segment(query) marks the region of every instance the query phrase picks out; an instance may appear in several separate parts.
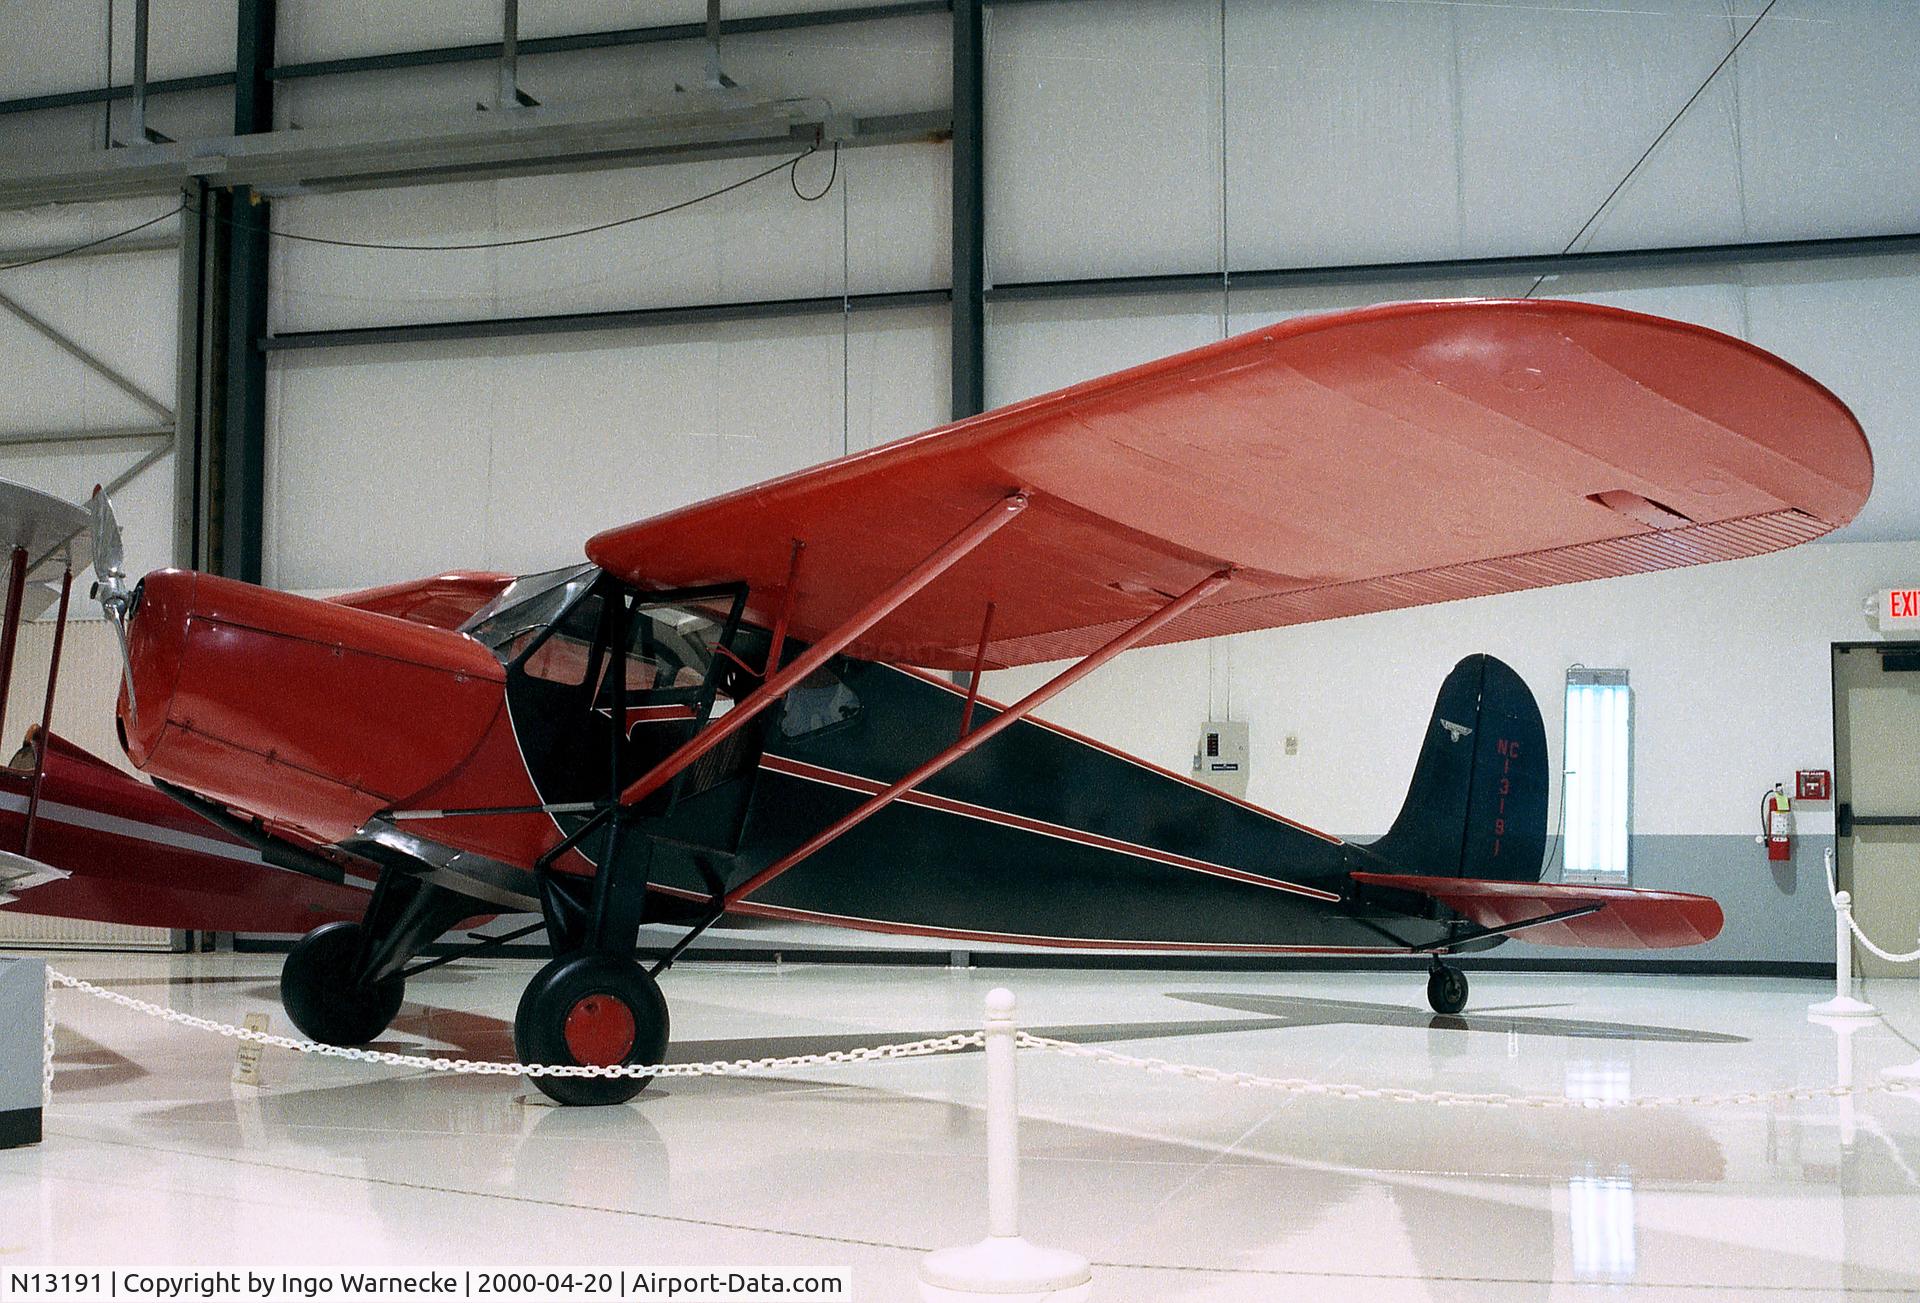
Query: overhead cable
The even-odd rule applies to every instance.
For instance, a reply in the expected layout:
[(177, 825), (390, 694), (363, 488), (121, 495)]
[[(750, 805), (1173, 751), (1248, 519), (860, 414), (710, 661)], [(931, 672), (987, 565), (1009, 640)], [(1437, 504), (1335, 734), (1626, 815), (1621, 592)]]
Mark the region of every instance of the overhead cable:
[[(1561, 257), (1570, 254), (1684, 116), (1730, 62), (1771, 12), (1778, 0), (1770, 1), (1694, 91), (1561, 250)], [(1530, 299), (1549, 275), (1542, 272), (1522, 297)]]
[(188, 205), (184, 201), (176, 207), (138, 224), (70, 247), (52, 251), (30, 258), (0, 266), (0, 273), (31, 266), (84, 252), (140, 231), (176, 216), (187, 210)]
[[(815, 146), (764, 170), (696, 196), (644, 212), (583, 227), (528, 237), (447, 244), (404, 244), (312, 235), (277, 229), (268, 231), (273, 238), (337, 247), (406, 252), (454, 252), (516, 247), (569, 239), (630, 225), (680, 211), (736, 191), (784, 170), (796, 172), (800, 163), (820, 150)], [(257, 230), (251, 223), (205, 210), (184, 201), (178, 206), (136, 225), (69, 247), (0, 266), (1, 273), (78, 254), (127, 236), (189, 211), (205, 215), (236, 229)], [(833, 169), (824, 188), (814, 194), (801, 193), (796, 176), (790, 176), (795, 195), (805, 202), (814, 202), (826, 196), (837, 180), (839, 146), (833, 148)]]
[[(307, 235), (276, 229), (269, 231), (274, 238), (338, 247), (409, 252), (437, 252), (470, 251), (523, 246), (574, 238), (653, 219), (692, 207), (740, 189), (784, 170), (797, 168), (798, 164), (818, 151), (817, 145), (771, 167), (705, 193), (658, 208), (609, 221), (569, 230), (519, 238), (446, 244), (402, 244)], [(809, 202), (824, 196), (826, 189), (813, 196), (801, 195), (796, 184), (795, 194)], [(834, 183), (830, 177), (827, 189)]]

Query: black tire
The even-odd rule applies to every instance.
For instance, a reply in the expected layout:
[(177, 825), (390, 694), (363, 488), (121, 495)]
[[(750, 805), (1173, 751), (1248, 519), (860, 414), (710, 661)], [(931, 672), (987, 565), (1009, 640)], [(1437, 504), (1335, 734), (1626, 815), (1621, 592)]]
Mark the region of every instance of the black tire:
[[(608, 955), (576, 954), (553, 959), (532, 978), (519, 1003), (514, 1024), (516, 1056), (523, 1064), (660, 1063), (669, 1041), (670, 1021), (666, 1002), (655, 980), (633, 959)], [(651, 1077), (592, 1078), (539, 1076), (532, 1079), (542, 1092), (563, 1105), (605, 1105), (626, 1103), (649, 1084)]]
[(397, 973), (369, 986), (356, 983), (354, 969), (362, 944), (363, 929), (360, 923), (344, 921), (319, 926), (300, 940), (288, 955), (281, 974), (281, 999), (289, 1018), (302, 1033), (320, 1043), (344, 1046), (360, 1045), (373, 1040), (388, 1028), (404, 1000), (405, 978)]
[(1469, 985), (1465, 973), (1458, 968), (1443, 964), (1436, 964), (1431, 970), (1427, 986), (1427, 995), (1431, 1008), (1438, 1014), (1451, 1015), (1460, 1013), (1468, 1003)]

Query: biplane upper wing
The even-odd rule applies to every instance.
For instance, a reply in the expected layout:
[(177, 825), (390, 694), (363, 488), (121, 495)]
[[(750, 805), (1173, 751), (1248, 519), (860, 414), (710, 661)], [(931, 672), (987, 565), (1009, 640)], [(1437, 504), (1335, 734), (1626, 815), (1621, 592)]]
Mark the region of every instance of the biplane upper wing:
[[(1364, 872), (1353, 872), (1355, 882), (1431, 897), (1482, 927), (1514, 930), (1533, 943), (1568, 947), (1669, 948), (1703, 943), (1717, 937), (1724, 923), (1723, 911), (1713, 898), (1684, 892), (1592, 885)], [(1528, 921), (1548, 918), (1554, 920), (1535, 924)], [(1590, 906), (1592, 912), (1574, 913)]]
[[(36, 619), (58, 599), (63, 574), (82, 571), (93, 558), (91, 520), (86, 509), (24, 485), (0, 479), (0, 549), (9, 555), (22, 551), (26, 557), (20, 619)], [(8, 568), (0, 562), (0, 575)]]
[(772, 624), (780, 611), (795, 540), (804, 542), (789, 627), (796, 637), (817, 640), (1008, 494), (1025, 489), (1032, 504), (1015, 521), (849, 645), (862, 658), (955, 669), (972, 667), (986, 604), (995, 603), (987, 665), (1006, 666), (1084, 655), (1218, 569), (1234, 567), (1232, 582), (1145, 640), (1163, 643), (1763, 553), (1820, 536), (1855, 516), (1872, 486), (1872, 459), (1858, 421), (1826, 388), (1765, 350), (1701, 327), (1580, 302), (1475, 300), (1400, 304), (1291, 320), (1056, 392), (592, 537), (591, 560), (638, 585), (659, 589), (747, 580), (750, 617)]

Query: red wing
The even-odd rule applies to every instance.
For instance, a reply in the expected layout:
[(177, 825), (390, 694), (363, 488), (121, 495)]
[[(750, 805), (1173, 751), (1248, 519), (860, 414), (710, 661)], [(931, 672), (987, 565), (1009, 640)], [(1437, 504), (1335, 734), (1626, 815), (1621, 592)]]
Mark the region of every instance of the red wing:
[(1723, 912), (1712, 898), (1686, 893), (1613, 887), (1353, 872), (1355, 882), (1429, 896), (1483, 927), (1502, 927), (1589, 904), (1603, 905), (1598, 912), (1526, 929), (1518, 934), (1527, 941), (1546, 945), (1632, 949), (1688, 946), (1712, 940), (1723, 927)]
[(774, 621), (795, 540), (806, 543), (791, 631), (817, 640), (1010, 492), (1030, 490), (1034, 502), (1021, 517), (850, 646), (854, 656), (939, 668), (970, 668), (986, 603), (996, 603), (990, 667), (1082, 656), (1215, 570), (1239, 567), (1233, 583), (1147, 640), (1163, 643), (1763, 553), (1812, 539), (1853, 518), (1872, 487), (1871, 453), (1851, 412), (1816, 381), (1753, 345), (1700, 327), (1579, 302), (1489, 300), (1391, 305), (1280, 323), (592, 537), (586, 551), (596, 564), (647, 588), (748, 581), (752, 619)]

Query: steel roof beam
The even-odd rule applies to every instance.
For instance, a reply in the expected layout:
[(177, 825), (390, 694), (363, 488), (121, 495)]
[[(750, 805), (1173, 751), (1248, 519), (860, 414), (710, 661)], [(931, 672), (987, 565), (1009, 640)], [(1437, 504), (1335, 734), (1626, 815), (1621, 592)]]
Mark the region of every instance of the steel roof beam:
[(0, 269), (9, 268), (16, 264), (58, 259), (64, 261), (75, 258), (89, 258), (123, 254), (149, 253), (176, 250), (180, 243), (178, 235), (138, 235), (121, 238), (104, 243), (75, 247), (72, 243), (0, 249)]
[(830, 142), (856, 147), (941, 139), (951, 130), (951, 115), (945, 109), (861, 118), (827, 116), (788, 105), (653, 117), (607, 104), (571, 110), (535, 108), (483, 113), (412, 128), (385, 123), (275, 131), (106, 151), (86, 151), (29, 162), (0, 174), (0, 208), (168, 194), (197, 179), (219, 188), (247, 184), (263, 194), (284, 195), (559, 172), (591, 167), (636, 166), (704, 158), (796, 152)]
[[(293, 80), (503, 59), (505, 42), (489, 42), (282, 65), (267, 71), (269, 80)], [(807, 11), (724, 20), (719, 27), (722, 35), (752, 35), (948, 12), (949, 0), (909, 0), (905, 3), (868, 5), (834, 10)], [(708, 39), (705, 22), (691, 22), (517, 40), (516, 54), (525, 56)], [(136, 89), (132, 85), (59, 92), (0, 101), (0, 114), (38, 111), (134, 98)], [(146, 96), (231, 87), (236, 79), (231, 71), (146, 82)]]
[(936, 289), (726, 303), (394, 325), (275, 333), (260, 341), (262, 351), (275, 351), (469, 340), (614, 330), (628, 330), (782, 318), (885, 310), (945, 304), (951, 299), (948, 290)]
[[(1920, 232), (1879, 235), (1612, 250), (1234, 271), (1225, 278), (1229, 291), (1399, 283), (1414, 280), (1554, 277), (1600, 273), (1746, 264), (1766, 264), (1857, 257), (1920, 254)], [(1219, 293), (1223, 282), (1219, 272), (1204, 272), (1027, 282), (999, 283), (985, 291), (988, 302), (1039, 302), (1092, 298)]]
[[(1760, 265), (1837, 258), (1920, 255), (1920, 233), (1576, 254), (1236, 272), (1230, 278), (1230, 289), (1246, 290), (1351, 284), (1390, 284), (1409, 280), (1490, 277), (1568, 276), (1626, 270), (1684, 270), (1695, 266)], [(260, 346), (267, 351), (495, 338), (602, 330), (631, 329), (839, 313), (844, 302), (838, 295), (805, 298), (290, 332), (267, 337)], [(984, 291), (988, 302), (1039, 302), (1220, 292), (1218, 273), (1002, 284)], [(852, 295), (847, 303), (854, 312), (944, 304), (952, 300), (947, 288)]]
[(0, 431), (0, 446), (18, 446), (47, 445), (74, 442), (113, 441), (158, 438), (172, 439), (175, 432), (171, 426), (135, 426), (80, 430), (44, 430)]
[(4, 293), (0, 293), (0, 307), (66, 354), (162, 421), (170, 424), (174, 418), (172, 410), (132, 380), (70, 337)]

